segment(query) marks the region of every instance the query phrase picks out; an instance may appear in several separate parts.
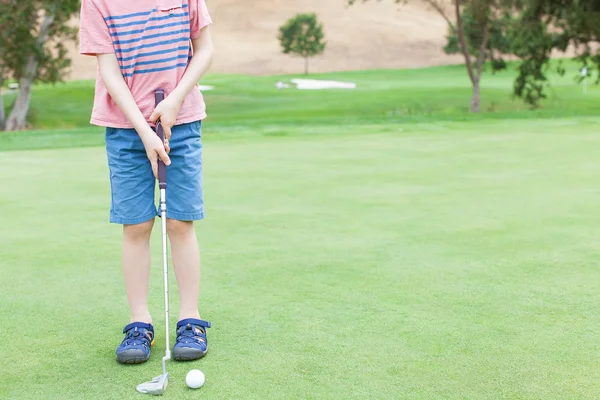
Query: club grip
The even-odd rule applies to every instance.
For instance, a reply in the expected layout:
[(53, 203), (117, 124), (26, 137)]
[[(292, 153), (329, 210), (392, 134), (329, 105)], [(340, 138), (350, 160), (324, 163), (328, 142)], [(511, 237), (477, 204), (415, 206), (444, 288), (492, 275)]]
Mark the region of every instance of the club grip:
[(159, 104), (160, 102), (164, 100), (165, 94), (163, 89), (157, 89), (155, 92), (155, 106)]
[[(159, 185), (160, 189), (166, 189), (166, 167), (163, 161), (159, 156), (158, 163), (158, 177)], [(158, 121), (156, 126), (157, 134), (163, 143), (165, 138), (164, 130), (160, 121)]]
[[(163, 161), (159, 157), (158, 162), (158, 173), (159, 189), (166, 189), (166, 167)], [(159, 119), (156, 124), (156, 132), (160, 139), (163, 144), (165, 140), (165, 135), (164, 130)], [(157, 105), (164, 100), (164, 92), (161, 88), (155, 91), (155, 105)]]

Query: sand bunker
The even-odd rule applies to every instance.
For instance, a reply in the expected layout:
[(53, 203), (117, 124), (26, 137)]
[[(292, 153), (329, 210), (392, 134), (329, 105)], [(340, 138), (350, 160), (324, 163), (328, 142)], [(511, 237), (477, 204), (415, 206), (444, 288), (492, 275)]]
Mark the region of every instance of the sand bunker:
[(348, 82), (331, 81), (327, 80), (305, 79), (292, 79), (291, 82), (297, 89), (304, 90), (312, 90), (335, 89), (356, 89), (357, 86), (356, 83)]

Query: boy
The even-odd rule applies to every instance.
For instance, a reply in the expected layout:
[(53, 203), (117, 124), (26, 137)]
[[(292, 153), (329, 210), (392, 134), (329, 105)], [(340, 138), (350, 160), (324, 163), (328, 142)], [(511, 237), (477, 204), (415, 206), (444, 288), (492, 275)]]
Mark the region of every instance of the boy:
[[(208, 26), (212, 23), (204, 0), (82, 0), (79, 53), (97, 57), (98, 70), (91, 124), (106, 127), (106, 142), (112, 199), (109, 222), (123, 225), (122, 259), (124, 280), (130, 309), (130, 322), (123, 330), (125, 337), (116, 350), (116, 360), (121, 363), (143, 363), (149, 359), (154, 336), (154, 329), (148, 307), (148, 294), (150, 263), (150, 236), (158, 211), (155, 205), (154, 193), (158, 157), (167, 164), (167, 230), (171, 246), (173, 265), (179, 290), (180, 310), (176, 327), (177, 336), (172, 353), (174, 360), (193, 360), (203, 357), (208, 351), (206, 330), (211, 324), (201, 319), (198, 310), (200, 275), (199, 249), (193, 221), (203, 219), (201, 122), (206, 116), (204, 101), (197, 84), (209, 66), (214, 51)], [(159, 118), (165, 130), (165, 142), (160, 141), (153, 128)], [(155, 108), (154, 92), (157, 88), (165, 91), (165, 99)]]

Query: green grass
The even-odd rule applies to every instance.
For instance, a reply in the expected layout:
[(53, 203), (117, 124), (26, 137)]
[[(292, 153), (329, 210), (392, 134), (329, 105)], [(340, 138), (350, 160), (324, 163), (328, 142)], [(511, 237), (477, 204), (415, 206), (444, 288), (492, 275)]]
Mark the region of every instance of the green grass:
[[(196, 363), (168, 363), (172, 379), (165, 398), (189, 399), (596, 399), (600, 391), (598, 294), (597, 241), (600, 223), (598, 183), (600, 118), (594, 116), (600, 91), (593, 87), (585, 97), (569, 78), (554, 78), (552, 95), (541, 110), (532, 112), (510, 98), (511, 73), (486, 78), (483, 116), (467, 113), (469, 91), (462, 68), (449, 67), (425, 70), (353, 72), (330, 76), (359, 81), (360, 91), (278, 92), (272, 86), (279, 77), (210, 76), (207, 82), (223, 89), (206, 93), (210, 116), (204, 128), (207, 219), (197, 225), (203, 260), (201, 312), (211, 323), (209, 356)], [(88, 126), (91, 84), (81, 82), (52, 88), (36, 87), (34, 106), (35, 131), (0, 134), (0, 208), (4, 214), (0, 231), (0, 331), (3, 337), (0, 399), (141, 399), (134, 386), (159, 374), (164, 342), (159, 229), (152, 238), (151, 308), (157, 328), (157, 343), (150, 362), (136, 367), (116, 364), (113, 353), (129, 315), (120, 268), (120, 227), (108, 224), (110, 194), (102, 129)], [(194, 367), (204, 371), (208, 381), (198, 392), (185, 388), (184, 375)], [(172, 328), (178, 308), (177, 287), (171, 273)]]
[[(275, 83), (280, 79), (285, 80), (302, 75), (255, 77), (232, 75), (208, 75), (201, 83), (215, 86), (217, 90), (204, 92), (208, 106), (209, 120), (213, 127), (231, 128), (237, 126), (261, 128), (267, 125), (286, 126), (302, 124), (334, 125), (356, 123), (428, 122), (434, 120), (478, 120), (482, 118), (519, 118), (593, 116), (597, 114), (596, 104), (600, 99), (600, 87), (591, 84), (587, 95), (582, 95), (582, 89), (574, 81), (578, 66), (574, 62), (564, 61), (568, 73), (561, 77), (554, 73), (549, 74), (552, 86), (547, 91), (548, 97), (538, 110), (532, 111), (522, 101), (511, 97), (516, 64), (512, 64), (509, 70), (496, 74), (487, 73), (482, 80), (482, 116), (469, 113), (471, 90), (465, 68), (461, 65), (409, 70), (384, 70), (315, 74), (310, 77), (325, 79), (334, 79), (357, 82), (359, 88), (353, 91), (337, 90), (318, 91), (276, 90)], [(38, 86), (34, 91), (30, 119), (33, 127), (39, 129), (63, 128), (67, 129), (88, 127), (94, 93), (94, 81), (85, 81), (51, 86)], [(12, 101), (13, 96), (6, 96), (7, 107)]]
[[(215, 136), (206, 138), (206, 182), (208, 218), (197, 226), (203, 252), (202, 312), (214, 325), (210, 332), (211, 353), (193, 364), (169, 363), (172, 379), (166, 398), (257, 399), (397, 399), (594, 399), (600, 390), (598, 362), (598, 296), (597, 239), (599, 232), (597, 177), (600, 119), (587, 119), (413, 124), (400, 131), (397, 125), (322, 127), (307, 136), (300, 132), (286, 136)], [(164, 350), (159, 237), (153, 236), (154, 260), (151, 287), (151, 308), (157, 323), (157, 344), (150, 362), (141, 366), (119, 366), (112, 355), (128, 316), (119, 263), (120, 229), (107, 223), (109, 192), (105, 155), (101, 147), (4, 152), (0, 169), (3, 178), (0, 283), (4, 365), (0, 379), (0, 399), (136, 398), (135, 385), (160, 373), (160, 358)], [(196, 367), (206, 372), (207, 382), (199, 394), (184, 387), (185, 372)], [(177, 311), (176, 286), (171, 287), (172, 310)]]

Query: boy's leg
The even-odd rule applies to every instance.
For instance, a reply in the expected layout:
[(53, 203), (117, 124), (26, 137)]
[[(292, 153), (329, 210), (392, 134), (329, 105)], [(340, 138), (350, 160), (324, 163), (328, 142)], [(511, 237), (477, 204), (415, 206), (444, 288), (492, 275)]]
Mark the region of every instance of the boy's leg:
[(150, 236), (157, 213), (154, 196), (155, 180), (142, 142), (135, 130), (108, 128), (106, 134), (106, 145), (110, 174), (111, 200), (110, 222), (123, 225), (122, 257), (124, 282), (130, 307), (130, 322), (123, 330), (125, 337), (116, 350), (117, 361), (121, 363), (143, 363), (150, 357), (150, 348), (154, 339), (154, 330), (148, 308), (148, 294), (150, 263)]
[(193, 221), (203, 219), (204, 215), (203, 203), (201, 123), (197, 122), (173, 127), (170, 141), (171, 149), (170, 155), (171, 164), (167, 169), (167, 229), (170, 240), (172, 259), (179, 290), (180, 308), (177, 330), (177, 337), (173, 350), (174, 360), (193, 360), (204, 356), (208, 349), (207, 345), (206, 328), (210, 327), (210, 323), (200, 319), (198, 304), (200, 281), (200, 252)]
[(180, 221), (171, 219), (167, 219), (167, 230), (170, 240), (172, 256), (172, 261), (178, 285), (180, 302), (180, 307), (178, 320), (190, 318), (200, 319), (198, 308), (198, 303), (200, 283), (200, 254), (199, 247), (193, 222), (189, 221)]
[(123, 274), (130, 310), (130, 322), (143, 322), (151, 324), (152, 322), (148, 307), (148, 293), (151, 257), (150, 244), (150, 238), (155, 219), (143, 223), (134, 225), (124, 225), (123, 230), (122, 255)]
[(171, 164), (167, 169), (167, 187), (166, 191), (167, 209), (167, 230), (170, 241), (172, 261), (179, 289), (180, 305), (179, 320), (190, 318), (199, 319), (198, 303), (200, 282), (200, 252), (193, 221), (202, 219), (204, 215), (202, 179), (202, 147), (200, 125), (200, 121), (173, 127), (170, 142), (171, 150), (169, 155), (171, 159)]

